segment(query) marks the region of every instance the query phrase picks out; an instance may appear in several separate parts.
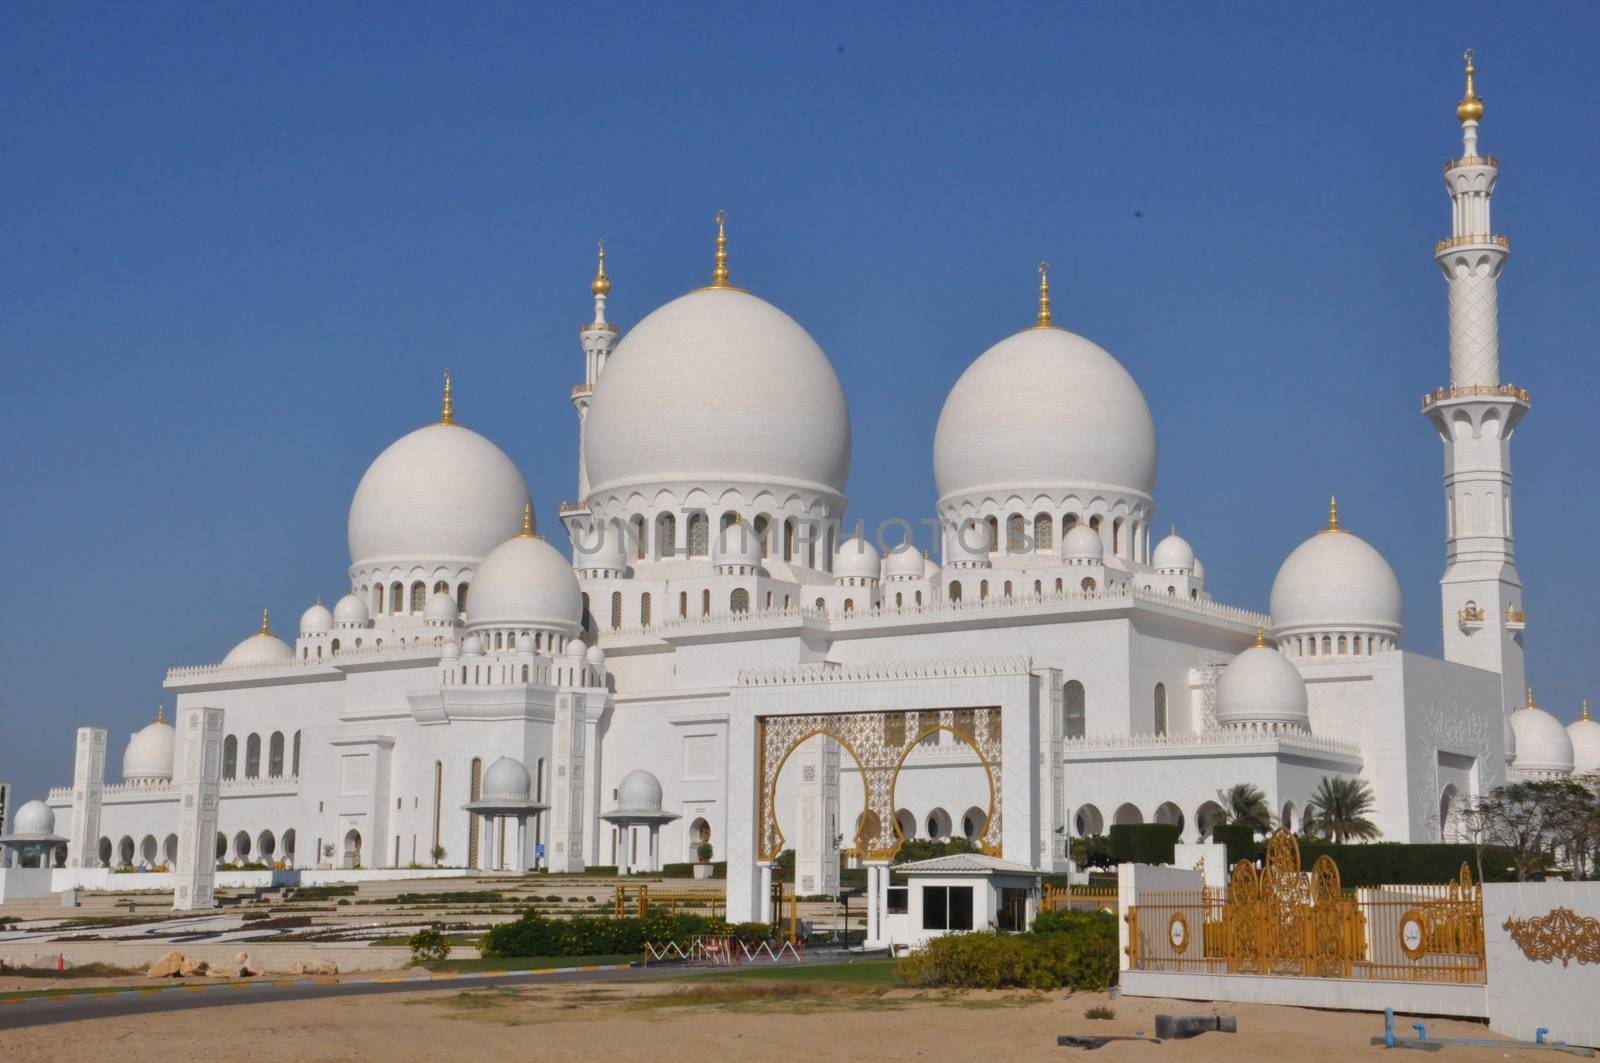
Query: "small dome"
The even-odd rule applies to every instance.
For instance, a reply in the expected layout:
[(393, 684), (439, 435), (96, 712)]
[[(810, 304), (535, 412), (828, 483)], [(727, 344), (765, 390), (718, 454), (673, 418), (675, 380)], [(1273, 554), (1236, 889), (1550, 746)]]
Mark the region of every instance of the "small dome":
[(1158, 570), (1192, 572), (1196, 562), (1195, 554), (1190, 544), (1176, 533), (1175, 529), (1157, 544), (1151, 556), (1151, 566)]
[(657, 777), (647, 770), (639, 769), (628, 773), (621, 781), (618, 788), (618, 809), (624, 811), (649, 812), (660, 812), (662, 807), (663, 789)]
[(366, 627), (370, 620), (370, 613), (365, 603), (355, 593), (349, 593), (340, 599), (336, 604), (334, 612), (334, 623), (339, 626)]
[(481, 562), (471, 587), (467, 620), (472, 629), (497, 626), (531, 626), (571, 633), (578, 631), (582, 612), (581, 590), (576, 576), (564, 557), (543, 539), (530, 535), (518, 535), (495, 547)]
[(462, 651), (461, 643), (452, 637), (445, 639), (441, 647), (441, 657), (445, 660), (456, 660), (460, 658)]
[(527, 632), (523, 632), (517, 636), (515, 647), (516, 652), (520, 654), (533, 654), (535, 647), (535, 642), (533, 636)]
[(887, 556), (885, 567), (886, 574), (889, 578), (918, 579), (926, 574), (926, 563), (921, 551), (909, 541), (904, 541), (892, 549)]
[(435, 591), (428, 598), (425, 604), (423, 616), (426, 622), (453, 624), (459, 619), (459, 612), (455, 597), (444, 591)]
[(175, 746), (175, 728), (159, 719), (132, 735), (123, 757), (122, 776), (125, 781), (169, 780), (173, 777)]
[(1083, 562), (1101, 562), (1105, 556), (1104, 544), (1099, 534), (1086, 524), (1080, 523), (1075, 525), (1066, 533), (1062, 545), (1062, 552), (1064, 560)]
[(938, 420), (934, 446), (935, 479), (941, 500), (985, 492), (1034, 494), (1040, 491), (1090, 491), (1152, 496), (1156, 477), (1157, 443), (1155, 426), (1145, 398), (1131, 375), (1111, 354), (1082, 336), (1059, 328), (1028, 328), (996, 343), (968, 367), (949, 393)]
[(840, 545), (835, 554), (833, 575), (837, 578), (858, 578), (879, 579), (881, 560), (878, 550), (861, 535), (857, 534)]
[(1573, 769), (1575, 774), (1584, 774), (1600, 771), (1600, 723), (1589, 718), (1587, 702), (1585, 702), (1582, 717), (1568, 726), (1567, 731), (1573, 750)]
[(632, 327), (620, 341), (595, 386), (586, 422), (583, 449), (593, 495), (657, 485), (738, 482), (838, 496), (844, 492), (850, 465), (851, 431), (844, 393), (828, 358), (804, 328), (778, 308), (743, 290), (726, 287), (699, 289), (663, 305)]
[(33, 800), (22, 805), (15, 814), (9, 826), (13, 836), (49, 836), (55, 833), (55, 814), (43, 801)]
[(474, 563), (497, 545), (517, 533), (525, 507), (532, 501), (525, 481), (514, 463), (494, 444), (474, 431), (452, 423), (438, 423), (410, 432), (384, 450), (367, 469), (354, 494), (348, 517), (349, 548), (353, 567), (392, 562)]
[(334, 619), (332, 614), (319, 600), (303, 613), (299, 623), (299, 631), (302, 636), (321, 634), (328, 632), (332, 629)]
[(1576, 750), (1567, 730), (1553, 715), (1534, 704), (1530, 690), (1526, 706), (1509, 714), (1515, 735), (1517, 752), (1514, 767), (1517, 772), (1527, 774), (1571, 774), (1574, 768)]
[(988, 548), (988, 529), (980, 522), (968, 520), (960, 523), (953, 523), (946, 526), (947, 547), (943, 560), (945, 565), (954, 565), (960, 567), (988, 567), (990, 563)]
[(600, 522), (592, 528), (576, 530), (574, 534), (569, 534), (573, 547), (573, 567), (582, 570), (602, 570), (621, 572), (627, 569), (626, 535), (611, 522)]
[(294, 650), (270, 631), (267, 612), (263, 611), (261, 629), (232, 648), (222, 660), (222, 665), (254, 666), (273, 664), (294, 659)]
[(587, 652), (587, 645), (582, 638), (573, 638), (568, 643), (566, 647), (566, 651), (567, 656), (577, 658), (583, 658)]
[(604, 664), (605, 656), (602, 648), (597, 645), (588, 648), (585, 654), (585, 659), (588, 664), (598, 667)]
[(1237, 655), (1218, 678), (1215, 698), (1217, 723), (1226, 726), (1261, 723), (1295, 727), (1309, 731), (1308, 698), (1305, 683), (1297, 668), (1284, 656), (1274, 649), (1258, 644)]
[(1403, 598), (1395, 574), (1381, 554), (1367, 542), (1337, 526), (1336, 512), (1328, 530), (1318, 533), (1297, 547), (1281, 565), (1270, 591), (1270, 606), (1274, 632), (1280, 636), (1289, 631), (1330, 631), (1377, 628), (1400, 634)]
[(467, 636), (463, 642), (461, 651), (463, 655), (470, 656), (480, 656), (484, 654), (484, 646), (482, 638), (478, 635), (474, 633)]
[(741, 521), (729, 525), (721, 530), (713, 546), (712, 561), (715, 566), (759, 567), (761, 563), (761, 541), (750, 527)]
[(481, 791), (485, 800), (528, 800), (531, 790), (531, 781), (529, 773), (522, 763), (510, 757), (502, 756), (492, 763), (483, 776)]
[(1205, 569), (1203, 564), (1197, 556), (1194, 562), (1192, 577), (1196, 584), (1203, 589), (1205, 580)]

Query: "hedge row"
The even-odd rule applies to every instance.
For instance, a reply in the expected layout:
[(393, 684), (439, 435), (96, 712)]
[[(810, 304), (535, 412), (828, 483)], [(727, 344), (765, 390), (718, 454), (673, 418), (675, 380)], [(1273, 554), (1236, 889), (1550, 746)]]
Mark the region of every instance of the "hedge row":
[(481, 955), (485, 958), (540, 956), (574, 956), (642, 953), (645, 941), (659, 946), (669, 941), (684, 945), (697, 936), (732, 935), (747, 941), (767, 940), (773, 929), (764, 923), (727, 924), (723, 919), (689, 914), (651, 915), (641, 918), (582, 917), (567, 919), (551, 919), (531, 910), (516, 921), (491, 928), (480, 940)]
[[(1469, 868), (1474, 881), (1480, 877), (1475, 847), (1469, 844), (1413, 844), (1386, 842), (1341, 845), (1298, 838), (1302, 869), (1309, 870), (1319, 856), (1327, 854), (1339, 868), (1342, 886), (1349, 887), (1403, 884), (1445, 883), (1457, 879), (1463, 863)], [(1516, 872), (1508, 851), (1498, 847), (1489, 847), (1483, 855), (1483, 876), (1490, 882), (1516, 882)]]
[(1173, 863), (1175, 848), (1181, 833), (1179, 826), (1168, 824), (1117, 824), (1110, 828), (1109, 837), (1111, 853), (1115, 863), (1136, 863), (1166, 865)]
[(1045, 989), (1102, 990), (1115, 983), (1118, 971), (1116, 917), (1100, 912), (1060, 912), (1040, 914), (1032, 934), (1002, 934), (991, 932), (950, 934), (932, 939), (926, 947), (899, 962), (898, 976), (909, 985), (989, 989), (1015, 987)]

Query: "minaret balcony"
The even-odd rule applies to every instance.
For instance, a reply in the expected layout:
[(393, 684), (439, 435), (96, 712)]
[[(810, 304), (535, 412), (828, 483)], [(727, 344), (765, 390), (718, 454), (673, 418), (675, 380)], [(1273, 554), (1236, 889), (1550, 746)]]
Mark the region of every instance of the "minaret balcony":
[(1499, 165), (1497, 157), (1486, 155), (1470, 155), (1446, 161), (1443, 167), (1443, 172), (1447, 174), (1456, 169), (1461, 168), (1479, 166), (1486, 166), (1498, 169)]
[(1486, 397), (1511, 399), (1525, 404), (1531, 403), (1531, 393), (1526, 389), (1522, 389), (1509, 384), (1500, 385), (1478, 385), (1441, 387), (1430, 393), (1424, 393), (1421, 406), (1425, 409), (1437, 402), (1453, 399)]
[(562, 502), (559, 507), (559, 515), (563, 517), (574, 514), (583, 514), (588, 512), (588, 508), (585, 502), (580, 501)]
[(613, 334), (617, 334), (619, 330), (617, 326), (608, 322), (591, 322), (582, 326), (580, 332), (604, 332)]
[(1513, 631), (1521, 631), (1525, 629), (1526, 623), (1526, 615), (1525, 611), (1509, 608), (1505, 612), (1505, 620), (1507, 629)]
[(1436, 244), (1436, 255), (1452, 248), (1464, 246), (1496, 246), (1509, 251), (1510, 247), (1509, 237), (1502, 234), (1464, 234), (1440, 240)]
[(571, 390), (571, 398), (575, 399), (586, 396), (591, 395), (593, 391), (593, 385), (585, 383), (574, 386)]
[(1486, 618), (1484, 610), (1480, 607), (1469, 606), (1460, 610), (1458, 614), (1458, 623), (1462, 630), (1466, 632), (1476, 631), (1484, 626)]

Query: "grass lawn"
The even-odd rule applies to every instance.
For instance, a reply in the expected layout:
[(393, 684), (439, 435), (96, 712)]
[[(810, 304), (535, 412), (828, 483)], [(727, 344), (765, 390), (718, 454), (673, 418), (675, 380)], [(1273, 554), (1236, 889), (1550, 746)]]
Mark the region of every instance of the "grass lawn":
[(716, 971), (681, 979), (688, 981), (754, 980), (778, 982), (802, 982), (881, 987), (898, 985), (896, 968), (898, 961), (891, 959), (875, 959), (852, 962)]
[(582, 956), (511, 957), (506, 958), (445, 960), (422, 965), (427, 969), (436, 972), (520, 971), (529, 969), (621, 964), (637, 962), (640, 958), (637, 953)]

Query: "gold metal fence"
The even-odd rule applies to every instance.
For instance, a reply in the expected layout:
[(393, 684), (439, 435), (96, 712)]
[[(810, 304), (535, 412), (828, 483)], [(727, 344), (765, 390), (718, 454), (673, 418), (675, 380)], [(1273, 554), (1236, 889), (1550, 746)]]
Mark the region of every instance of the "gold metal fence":
[(613, 918), (636, 917), (642, 918), (649, 914), (695, 914), (721, 918), (725, 909), (725, 896), (715, 892), (681, 892), (651, 891), (647, 884), (634, 885), (620, 884), (615, 887), (612, 908)]
[(1402, 885), (1343, 890), (1335, 863), (1323, 855), (1309, 873), (1301, 871), (1298, 848), (1291, 834), (1280, 831), (1269, 841), (1266, 861), (1261, 869), (1244, 860), (1235, 866), (1226, 896), (1216, 896), (1209, 890), (1142, 894), (1128, 912), (1130, 964), (1136, 970), (1374, 979), (1481, 985), (1485, 980), (1482, 892), (1463, 865), (1457, 881), (1444, 885)]
[(1046, 885), (1041, 900), (1040, 911), (1049, 912), (1061, 910), (1086, 911), (1105, 911), (1115, 914), (1118, 908), (1118, 890), (1114, 887), (1074, 887)]

